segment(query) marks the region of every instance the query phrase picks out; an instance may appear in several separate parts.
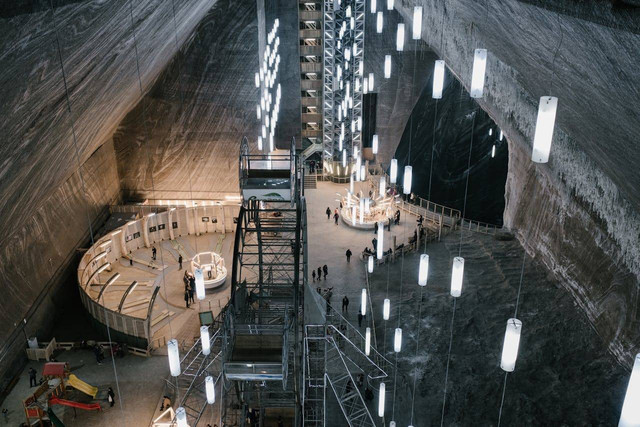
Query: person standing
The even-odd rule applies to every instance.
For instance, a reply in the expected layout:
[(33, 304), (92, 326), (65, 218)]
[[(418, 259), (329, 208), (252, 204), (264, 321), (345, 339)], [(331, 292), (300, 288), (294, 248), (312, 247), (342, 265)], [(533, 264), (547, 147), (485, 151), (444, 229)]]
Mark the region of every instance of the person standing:
[(327, 219), (330, 220), (331, 215), (331, 211), (329, 207), (327, 207), (325, 212), (327, 216)]
[(344, 254), (346, 254), (347, 262), (350, 263), (350, 259), (352, 255), (352, 253), (350, 249), (347, 249), (346, 253)]
[(336, 227), (338, 224), (339, 215), (337, 211), (334, 214), (334, 220)]
[(374, 237), (372, 240), (373, 250), (374, 254), (377, 250), (377, 242), (378, 244), (377, 238)]
[(189, 308), (189, 301), (190, 299), (189, 294), (189, 290), (187, 289), (185, 289), (184, 295), (184, 299), (186, 304), (186, 308)]
[(108, 401), (110, 405), (110, 407), (113, 407), (115, 403), (115, 394), (112, 388), (110, 387), (109, 386), (107, 396), (108, 394)]
[(326, 264), (323, 266), (324, 280), (326, 280), (328, 273), (328, 267)]
[(357, 318), (358, 318), (358, 323), (359, 327), (362, 327), (362, 324), (363, 316), (361, 312), (361, 310), (359, 310)]
[(190, 286), (189, 289), (189, 297), (190, 303), (195, 303), (194, 296), (194, 287)]
[(98, 344), (94, 345), (93, 350), (98, 365), (101, 365), (102, 355), (102, 351)]
[(322, 277), (322, 268), (320, 267), (317, 268), (318, 277), (318, 281), (320, 281)]
[(347, 296), (346, 295), (343, 297), (342, 304), (342, 311), (346, 313), (348, 312), (348, 310), (349, 300)]
[(178, 259), (179, 265), (179, 270), (183, 269), (182, 268), (182, 265), (183, 259), (182, 255), (179, 255)]
[(314, 283), (315, 281), (316, 275), (316, 271), (314, 270), (312, 270), (312, 279)]
[(390, 216), (388, 219), (388, 230), (390, 233), (391, 229), (391, 227), (392, 221)]
[(156, 257), (157, 251), (154, 245), (152, 248), (152, 259), (155, 260), (156, 260)]
[(36, 375), (37, 374), (34, 368), (32, 367), (31, 367), (28, 372), (29, 372), (30, 387), (32, 387), (37, 386)]
[(377, 234), (378, 232), (378, 227), (379, 229), (378, 222), (375, 222), (374, 227), (374, 234)]

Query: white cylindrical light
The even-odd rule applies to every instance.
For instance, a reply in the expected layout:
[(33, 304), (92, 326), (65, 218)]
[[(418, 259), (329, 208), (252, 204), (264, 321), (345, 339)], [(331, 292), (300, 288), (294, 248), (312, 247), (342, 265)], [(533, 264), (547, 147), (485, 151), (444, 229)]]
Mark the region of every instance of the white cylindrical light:
[(558, 98), (549, 96), (542, 96), (540, 100), (534, 138), (532, 156), (532, 161), (538, 163), (547, 163), (551, 147), (557, 108)]
[(256, 112), (258, 121), (259, 120), (261, 119), (261, 110), (260, 105), (257, 105)]
[(260, 84), (260, 77), (259, 73), (255, 73), (255, 84), (256, 88), (259, 88)]
[(382, 259), (383, 253), (384, 227), (384, 223), (379, 221), (378, 225), (377, 242), (377, 259)]
[(273, 134), (272, 132), (269, 136), (269, 151), (272, 152), (274, 151), (274, 141)]
[(182, 407), (178, 407), (175, 413), (177, 425), (179, 427), (188, 427), (187, 421), (187, 417), (185, 409)]
[(500, 367), (507, 372), (512, 372), (514, 371), (517, 358), (522, 326), (522, 322), (515, 318), (510, 318), (507, 323), (503, 345), (503, 348)]
[(394, 0), (387, 0), (387, 10), (393, 10), (394, 6)]
[(365, 77), (363, 80), (363, 94), (368, 94), (369, 90), (368, 83), (368, 78)]
[(342, 152), (342, 166), (345, 167), (346, 167), (347, 159), (347, 153), (346, 149), (343, 149)]
[(385, 55), (384, 70), (384, 77), (388, 79), (391, 75), (391, 55)]
[(384, 382), (383, 382), (381, 383), (380, 384), (379, 392), (378, 413), (379, 417), (383, 417), (384, 416), (385, 408), (385, 402), (386, 386)]
[(365, 353), (368, 357), (370, 355), (371, 341), (371, 331), (370, 327), (366, 327), (365, 334)]
[(460, 257), (454, 257), (453, 261), (451, 283), (451, 295), (454, 297), (460, 297), (461, 293), (463, 279), (464, 265), (464, 258)]
[(396, 184), (397, 180), (397, 159), (393, 159), (391, 160), (390, 169), (390, 183), (392, 184)]
[(370, 0), (370, 11), (373, 15), (375, 12), (376, 14), (377, 4), (376, 0)]
[(369, 91), (373, 91), (374, 89), (374, 73), (369, 73), (368, 83), (369, 85)]
[(384, 175), (380, 177), (379, 188), (379, 195), (382, 197), (384, 197), (386, 193), (386, 178)]
[(208, 326), (201, 326), (200, 329), (201, 344), (202, 348), (202, 352), (205, 356), (210, 354), (210, 339), (209, 330)]
[(170, 372), (172, 376), (176, 377), (180, 375), (181, 371), (180, 366), (178, 343), (176, 339), (172, 339), (167, 343), (167, 347), (169, 362)]
[(397, 27), (396, 48), (397, 51), (403, 51), (404, 46), (405, 32), (405, 28), (404, 23), (399, 23)]
[(441, 99), (442, 97), (444, 81), (445, 69), (445, 64), (444, 60), (435, 60), (434, 72), (433, 83), (432, 97), (435, 99)]
[(354, 192), (354, 182), (355, 178), (353, 172), (350, 176), (350, 186), (349, 191), (352, 195)]
[(372, 138), (372, 150), (373, 154), (377, 154), (378, 150), (378, 135), (376, 134), (374, 134)]
[(503, 137), (504, 135), (502, 130), (500, 130), (499, 137), (499, 141), (502, 141), (503, 139)]
[(389, 300), (388, 298), (384, 300), (383, 307), (383, 319), (385, 320), (389, 320), (390, 314), (390, 298)]
[(412, 166), (405, 166), (403, 180), (403, 193), (406, 194), (410, 194), (411, 192), (412, 180)]
[(366, 172), (367, 170), (365, 164), (361, 165), (360, 178), (361, 181), (364, 181), (366, 178)]
[(215, 392), (215, 385), (214, 380), (212, 376), (207, 376), (205, 379), (205, 386), (207, 401), (210, 404), (214, 404), (216, 399)]
[(626, 427), (639, 426), (640, 424), (640, 353), (636, 355), (636, 356), (627, 388), (618, 426), (621, 427)]
[(473, 66), (471, 86), (470, 95), (473, 98), (482, 98), (485, 78), (486, 65), (487, 59), (487, 49), (475, 49)]
[(194, 271), (196, 289), (197, 299), (202, 301), (205, 297), (205, 289), (204, 284), (203, 273), (202, 269), (198, 268), (197, 267)]
[(429, 256), (426, 254), (422, 254), (420, 257), (419, 269), (418, 284), (421, 286), (426, 286), (427, 282), (429, 265)]
[(492, 136), (493, 132), (493, 128), (490, 128), (489, 131), (489, 136)]
[(263, 147), (263, 141), (262, 136), (259, 136), (258, 139), (258, 150), (262, 151)]
[(367, 300), (367, 296), (366, 289), (363, 288), (361, 292), (361, 313), (364, 317), (366, 314)]
[(494, 158), (495, 156), (496, 146), (494, 145), (492, 146), (491, 157)]
[(401, 328), (397, 328), (395, 329), (394, 342), (394, 351), (397, 353), (401, 351), (402, 343), (402, 330)]
[(374, 265), (374, 258), (373, 256), (369, 256), (368, 259), (368, 271), (369, 273), (373, 273)]
[(376, 26), (376, 32), (379, 34), (381, 34), (383, 30), (383, 13), (382, 11), (378, 11), (377, 13)]
[(421, 38), (422, 26), (422, 6), (415, 6), (413, 13), (412, 39), (417, 40)]

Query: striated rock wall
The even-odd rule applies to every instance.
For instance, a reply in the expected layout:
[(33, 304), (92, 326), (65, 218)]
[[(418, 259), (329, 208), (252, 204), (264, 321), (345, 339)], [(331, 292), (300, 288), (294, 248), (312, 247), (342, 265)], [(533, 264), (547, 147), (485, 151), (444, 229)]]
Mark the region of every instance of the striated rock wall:
[[(399, 4), (401, 13), (410, 23), (412, 7), (419, 2), (424, 8), (423, 35), (467, 88), (470, 80), (474, 47), (486, 47), (489, 51), (485, 96), (479, 103), (504, 131), (509, 143), (509, 170), (506, 188), (505, 226), (514, 228), (529, 251), (555, 273), (585, 311), (605, 343), (621, 362), (629, 366), (639, 347), (637, 333), (637, 296), (640, 277), (640, 186), (640, 151), (637, 146), (640, 124), (635, 117), (640, 109), (640, 72), (636, 62), (640, 52), (640, 37), (633, 26), (625, 25), (638, 17), (637, 9), (616, 9), (606, 2), (597, 5), (563, 2), (567, 7), (546, 8), (513, 0), (476, 3), (457, 1), (444, 3), (409, 0)], [(539, 97), (549, 93), (560, 99), (550, 164), (534, 166), (529, 160)]]

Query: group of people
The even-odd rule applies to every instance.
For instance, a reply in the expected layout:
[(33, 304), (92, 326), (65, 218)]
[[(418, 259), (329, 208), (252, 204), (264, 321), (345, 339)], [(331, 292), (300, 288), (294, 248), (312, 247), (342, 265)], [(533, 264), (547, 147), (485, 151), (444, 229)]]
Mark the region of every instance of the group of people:
[(326, 264), (321, 267), (318, 267), (317, 270), (316, 270), (312, 270), (312, 278), (314, 283), (316, 279), (316, 271), (317, 271), (317, 277), (318, 281), (322, 280), (324, 273), (324, 280), (326, 280), (328, 273), (328, 267)]
[(194, 296), (195, 290), (195, 278), (189, 271), (185, 271), (184, 278), (183, 276), (183, 281), (185, 285), (184, 298), (186, 304), (186, 308), (190, 308), (190, 304), (195, 302)]
[[(333, 213), (333, 216), (335, 225), (338, 225), (339, 213), (339, 212), (338, 208), (336, 208)], [(327, 216), (327, 219), (330, 220), (331, 218), (332, 212), (330, 208), (331, 207), (327, 207), (325, 212)]]

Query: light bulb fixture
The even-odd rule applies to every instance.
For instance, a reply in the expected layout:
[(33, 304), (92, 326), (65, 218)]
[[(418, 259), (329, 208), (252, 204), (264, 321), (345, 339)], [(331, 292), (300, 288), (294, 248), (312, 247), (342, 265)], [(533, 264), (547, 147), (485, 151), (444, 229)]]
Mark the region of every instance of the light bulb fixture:
[(375, 12), (376, 14), (377, 4), (376, 0), (370, 0), (370, 11), (373, 15)]
[(373, 154), (377, 154), (378, 152), (378, 135), (376, 134), (374, 134), (372, 138), (372, 150)]
[(487, 58), (487, 49), (475, 49), (472, 76), (470, 95), (473, 98), (482, 98), (485, 79), (486, 66)]
[(380, 384), (379, 391), (378, 412), (379, 417), (383, 417), (384, 416), (385, 408), (385, 402), (386, 386), (384, 382), (383, 382), (381, 383)]
[(394, 9), (394, 0), (387, 0), (387, 10), (391, 11), (392, 10)]
[(178, 407), (175, 413), (177, 427), (188, 427), (187, 421), (187, 417), (185, 409), (182, 407)]
[(403, 51), (404, 46), (405, 32), (405, 28), (404, 23), (399, 23), (397, 27), (396, 48), (397, 51)]
[(205, 377), (205, 386), (207, 401), (210, 404), (214, 404), (216, 399), (215, 392), (215, 384), (212, 376), (209, 376)]
[(272, 152), (274, 151), (274, 138), (273, 134), (270, 134), (269, 137), (269, 151)]
[(445, 70), (445, 64), (444, 60), (435, 60), (434, 72), (433, 83), (432, 98), (437, 99), (441, 99), (443, 91)]
[(558, 98), (550, 96), (542, 96), (540, 100), (536, 125), (532, 153), (532, 161), (538, 163), (547, 163), (549, 158), (552, 141), (558, 101)]
[(412, 40), (418, 40), (421, 38), (422, 26), (422, 6), (415, 6), (413, 12), (412, 35)]
[(502, 141), (504, 136), (503, 132), (504, 131), (500, 130), (499, 137), (499, 141)]
[(374, 267), (374, 258), (372, 255), (368, 257), (368, 273), (373, 273)]
[(492, 158), (496, 157), (495, 156), (496, 147), (495, 144), (492, 146), (491, 157)]
[(345, 167), (346, 167), (347, 159), (347, 153), (346, 149), (343, 149), (342, 152), (342, 166)]
[(385, 320), (389, 320), (390, 316), (390, 298), (389, 300), (388, 298), (384, 300), (383, 307), (383, 319)]
[(200, 333), (202, 352), (205, 356), (210, 354), (210, 337), (209, 330), (208, 326), (201, 326), (200, 329)]
[(363, 81), (363, 94), (367, 94), (368, 92), (368, 78), (364, 78)]
[(386, 194), (386, 178), (383, 174), (380, 178), (379, 183), (379, 193), (380, 197), (384, 197)]
[(401, 328), (397, 328), (395, 329), (394, 340), (394, 351), (398, 354), (401, 350), (402, 346), (402, 330)]
[(397, 167), (398, 169), (397, 159), (392, 159), (390, 165), (390, 183), (392, 184), (396, 184), (397, 180)]
[(263, 141), (262, 136), (258, 136), (258, 150), (262, 151), (263, 149)]
[(403, 193), (407, 195), (411, 193), (412, 179), (412, 166), (405, 166), (404, 170), (403, 183)]
[(361, 292), (361, 312), (362, 316), (365, 316), (366, 314), (367, 302), (367, 294), (366, 289), (363, 288)]
[(493, 128), (490, 128), (488, 133), (490, 137), (491, 135), (492, 137), (493, 132)]
[(421, 286), (426, 286), (427, 282), (429, 265), (429, 256), (426, 254), (421, 254), (420, 259), (419, 267), (418, 284)]
[(379, 34), (381, 34), (383, 30), (383, 13), (382, 11), (378, 11), (377, 13), (376, 22), (376, 32)]
[(635, 356), (634, 363), (625, 395), (620, 417), (618, 427), (625, 427), (640, 426), (640, 405), (638, 405), (640, 397), (640, 353)]
[(464, 263), (464, 258), (460, 257), (454, 257), (453, 261), (451, 283), (451, 295), (454, 297), (459, 297), (461, 294), (462, 285), (463, 281)]
[(371, 331), (370, 327), (366, 327), (365, 334), (365, 352), (366, 356), (369, 356), (370, 354), (371, 342)]
[(372, 91), (374, 90), (374, 73), (370, 72), (372, 73), (369, 73), (369, 80), (368, 78), (369, 86), (369, 90)]
[(391, 74), (391, 55), (385, 55), (384, 70), (384, 76), (386, 79), (390, 78)]
[(515, 318), (509, 318), (507, 323), (503, 345), (503, 348), (500, 367), (507, 372), (512, 372), (514, 371), (517, 358), (520, 339), (522, 326), (522, 322)]
[(262, 119), (261, 118), (261, 110), (260, 105), (257, 105), (256, 109), (257, 119), (258, 120)]
[(255, 84), (256, 88), (259, 88), (260, 84), (260, 77), (259, 73), (255, 73)]
[(178, 343), (176, 339), (172, 339), (168, 341), (167, 346), (168, 355), (170, 371), (171, 375), (175, 377), (179, 376), (181, 372), (179, 354)]
[(204, 300), (205, 296), (205, 289), (204, 284), (203, 273), (202, 269), (198, 268), (197, 267), (194, 271), (196, 290), (197, 299), (200, 300)]

